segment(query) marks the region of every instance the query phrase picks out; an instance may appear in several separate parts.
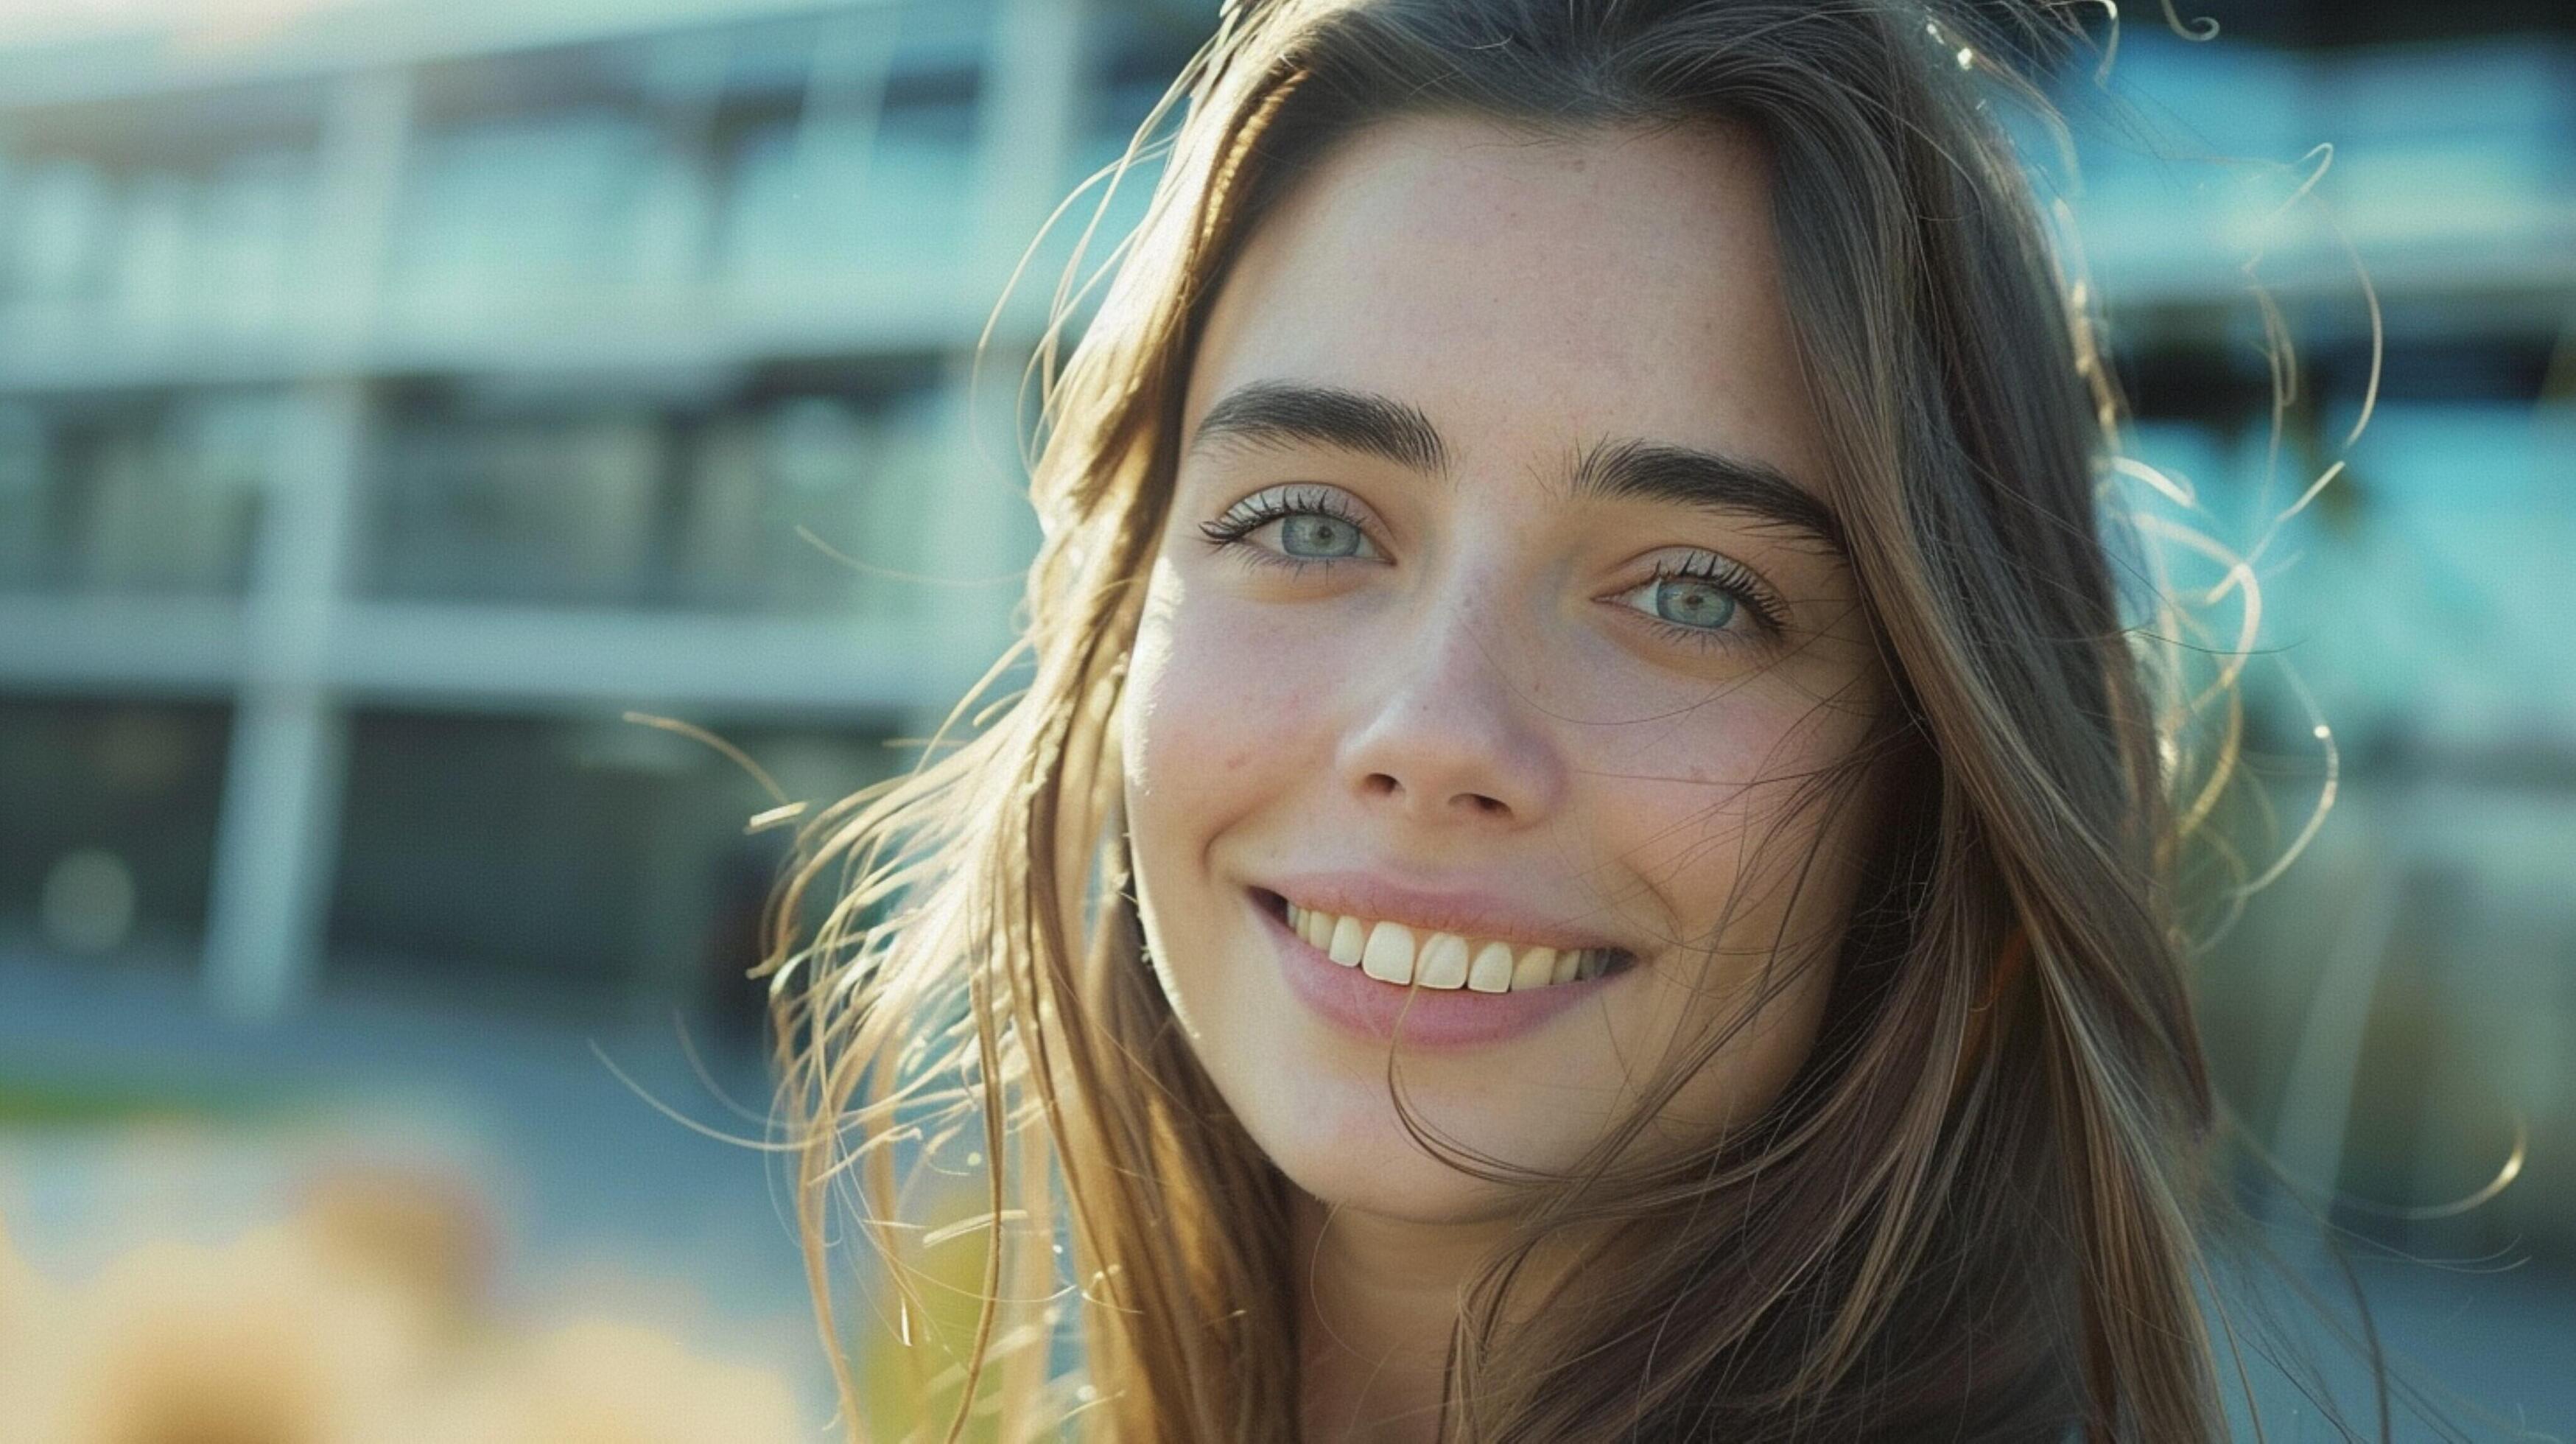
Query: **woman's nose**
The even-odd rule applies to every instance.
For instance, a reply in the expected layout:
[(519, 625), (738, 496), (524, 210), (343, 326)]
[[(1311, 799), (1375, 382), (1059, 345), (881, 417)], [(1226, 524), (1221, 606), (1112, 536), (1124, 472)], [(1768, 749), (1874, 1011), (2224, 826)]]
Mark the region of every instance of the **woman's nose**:
[(1352, 669), (1348, 685), (1363, 689), (1348, 714), (1354, 720), (1340, 750), (1340, 769), (1367, 807), (1392, 812), (1409, 821), (1529, 824), (1547, 816), (1558, 804), (1565, 772), (1516, 644), (1508, 630), (1470, 606), (1444, 605), (1417, 613), (1411, 624), (1396, 627), (1389, 652), (1373, 667)]

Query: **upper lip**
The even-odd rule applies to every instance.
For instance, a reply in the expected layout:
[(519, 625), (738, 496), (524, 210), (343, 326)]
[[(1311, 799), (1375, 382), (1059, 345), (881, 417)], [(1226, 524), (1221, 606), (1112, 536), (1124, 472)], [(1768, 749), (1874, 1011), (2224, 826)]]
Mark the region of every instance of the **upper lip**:
[(1305, 873), (1271, 878), (1256, 885), (1304, 908), (1339, 915), (1399, 923), (1420, 932), (1446, 932), (1465, 938), (1551, 946), (1563, 951), (1591, 948), (1633, 950), (1613, 937), (1565, 922), (1559, 915), (1533, 909), (1501, 892), (1488, 889), (1423, 887), (1395, 881), (1381, 875), (1345, 871)]

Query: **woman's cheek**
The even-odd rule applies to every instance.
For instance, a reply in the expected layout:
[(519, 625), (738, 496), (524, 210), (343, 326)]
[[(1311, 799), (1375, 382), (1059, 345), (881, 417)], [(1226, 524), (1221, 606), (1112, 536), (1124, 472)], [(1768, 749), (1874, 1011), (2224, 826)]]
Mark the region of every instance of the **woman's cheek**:
[(1845, 809), (1815, 804), (1809, 780), (1834, 764), (1836, 738), (1821, 738), (1781, 707), (1748, 689), (1688, 711), (1688, 724), (1633, 730), (1642, 746), (1603, 749), (1582, 763), (1596, 790), (1586, 812), (1604, 831), (1595, 844), (1648, 895), (1662, 900), (1664, 925), (1693, 947), (1717, 946), (1702, 969), (1688, 979), (1689, 991), (1714, 1002), (1739, 997), (1770, 951), (1793, 900), (1810, 915), (1836, 893), (1839, 868), (1823, 865), (1854, 844), (1850, 829), (1830, 827)]
[(1264, 803), (1287, 776), (1311, 773), (1314, 757), (1330, 757), (1328, 741), (1313, 734), (1334, 669), (1318, 652), (1332, 631), (1294, 609), (1248, 601), (1215, 588), (1187, 584), (1166, 561), (1159, 565), (1131, 661), (1125, 713), (1128, 768), (1157, 811), (1203, 840)]

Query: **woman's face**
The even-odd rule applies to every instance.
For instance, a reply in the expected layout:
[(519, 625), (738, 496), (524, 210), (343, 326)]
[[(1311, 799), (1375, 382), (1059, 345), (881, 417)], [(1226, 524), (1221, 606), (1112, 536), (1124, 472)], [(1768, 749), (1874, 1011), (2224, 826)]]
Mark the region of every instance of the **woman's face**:
[(1173, 506), (1156, 555), (1122, 715), (1128, 816), (1147, 948), (1199, 1058), (1250, 1134), (1298, 1185), (1326, 1202), (1424, 1222), (1497, 1218), (1508, 1196), (1430, 1157), (1405, 1132), (1388, 1091), (1389, 1036), (1406, 1096), (1430, 1128), (1514, 1167), (1565, 1168), (1628, 1109), (1674, 1049), (1727, 1022), (1744, 1024), (1657, 1115), (1659, 1147), (1705, 1139), (1770, 1102), (1811, 1045), (1870, 820), (1866, 787), (1843, 806), (1790, 808), (1803, 783), (1854, 753), (1886, 685), (1820, 487), (1826, 453), (1799, 377), (1778, 278), (1762, 155), (1746, 137), (1712, 129), (1608, 130), (1542, 143), (1473, 118), (1389, 121), (1342, 144), (1262, 223), (1215, 302), (1189, 377)]

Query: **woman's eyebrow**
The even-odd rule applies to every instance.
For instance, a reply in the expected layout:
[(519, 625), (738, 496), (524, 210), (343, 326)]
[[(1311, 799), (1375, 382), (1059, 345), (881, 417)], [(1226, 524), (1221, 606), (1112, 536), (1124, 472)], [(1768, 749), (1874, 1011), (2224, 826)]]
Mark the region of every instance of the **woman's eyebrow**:
[(1638, 440), (1598, 443), (1580, 456), (1566, 491), (1577, 498), (1663, 502), (1693, 509), (1752, 515), (1773, 526), (1803, 534), (1841, 554), (1848, 554), (1838, 517), (1819, 497), (1767, 463), (1722, 453)]
[(1237, 387), (1211, 406), (1201, 420), (1190, 449), (1194, 452), (1224, 439), (1268, 446), (1322, 445), (1379, 457), (1410, 469), (1445, 476), (1449, 469), (1449, 452), (1437, 430), (1417, 407), (1379, 394), (1308, 383), (1263, 381)]
[[(1571, 499), (1646, 501), (1758, 518), (1773, 525), (1807, 535), (1840, 553), (1846, 550), (1838, 518), (1822, 500), (1767, 463), (1711, 451), (1632, 439), (1598, 443), (1581, 454), (1566, 479), (1564, 494)], [(1199, 423), (1189, 448), (1192, 453), (1227, 440), (1267, 447), (1318, 445), (1374, 456), (1415, 471), (1450, 479), (1450, 451), (1437, 429), (1418, 407), (1377, 393), (1303, 382), (1257, 381), (1236, 388), (1211, 405)]]

